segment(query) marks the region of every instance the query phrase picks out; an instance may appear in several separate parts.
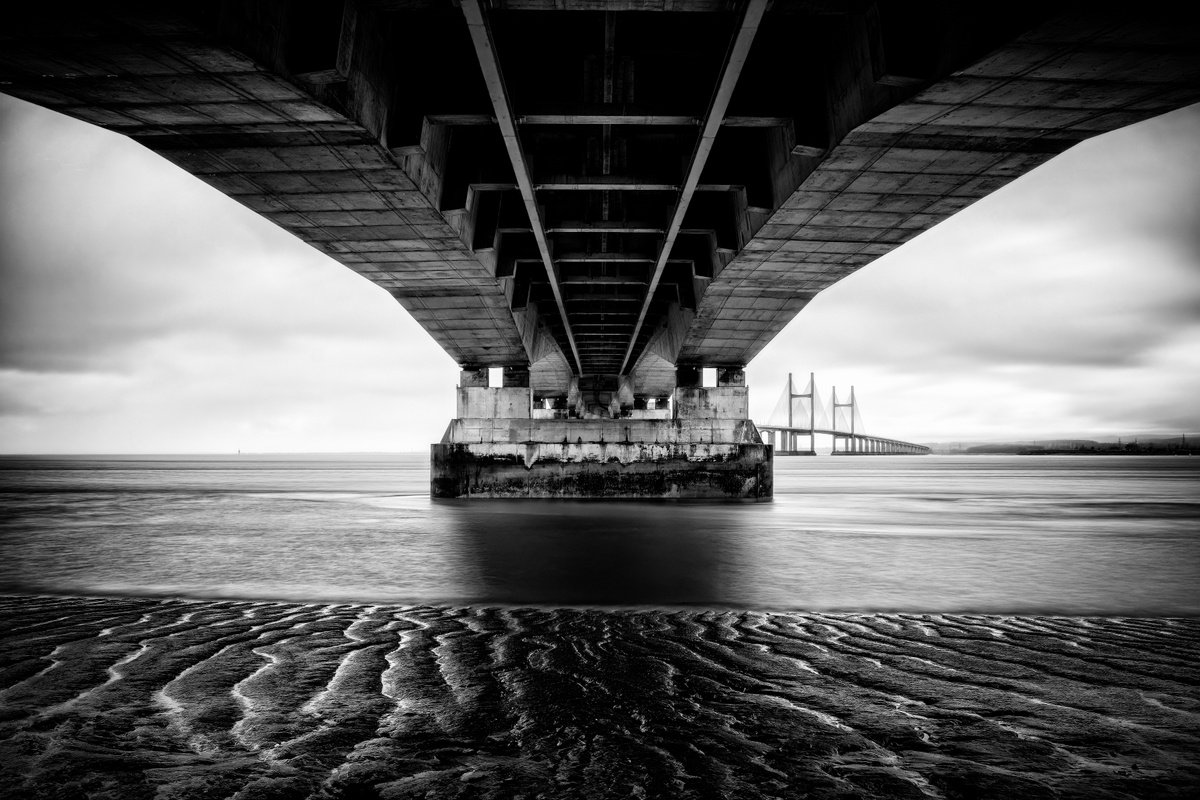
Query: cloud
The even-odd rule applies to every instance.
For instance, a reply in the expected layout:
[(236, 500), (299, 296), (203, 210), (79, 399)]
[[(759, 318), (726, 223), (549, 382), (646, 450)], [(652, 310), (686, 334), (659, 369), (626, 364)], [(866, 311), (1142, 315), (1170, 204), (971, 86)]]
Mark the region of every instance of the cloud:
[[(5, 136), (4, 182), (23, 189), (0, 207), (2, 282), (0, 344), (0, 365), (36, 370), (92, 370), (99, 364), (115, 368), (134, 343), (181, 330), (221, 330), (227, 335), (264, 346), (302, 332), (355, 338), (378, 332), (377, 317), (330, 313), (331, 306), (359, 303), (365, 287), (394, 304), (383, 291), (364, 281), (357, 287), (335, 273), (345, 268), (128, 140), (67, 121), (30, 106), (30, 119)], [(22, 146), (29, 149), (49, 148), (65, 154), (63, 163), (49, 166), (37, 160), (39, 178), (18, 155)]]
[(0, 215), (0, 439), (8, 451), (410, 450), (437, 440), (453, 410), (454, 363), (385, 291), (129, 140), (9, 98), (0, 98), (0, 180), (7, 189)]
[(98, 452), (212, 452), (303, 450), (420, 450), (439, 438), (453, 407), (454, 367), (425, 366), (414, 380), (413, 359), (391, 340), (346, 347), (341, 342), (321, 336), (291, 338), (274, 346), (250, 348), (233, 339), (217, 333), (189, 333), (162, 337), (141, 345), (128, 354), (135, 367), (119, 373), (3, 371), (0, 375), (0, 439), (9, 451)]

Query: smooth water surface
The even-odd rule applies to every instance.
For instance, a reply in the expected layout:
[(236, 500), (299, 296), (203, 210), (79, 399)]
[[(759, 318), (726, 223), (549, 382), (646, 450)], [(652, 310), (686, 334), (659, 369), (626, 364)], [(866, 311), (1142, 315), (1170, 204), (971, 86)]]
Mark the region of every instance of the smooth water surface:
[(82, 457), (0, 458), (0, 591), (414, 603), (597, 605), (700, 605), (775, 609), (1022, 613), (1200, 615), (1200, 459), (1184, 457), (974, 456), (777, 458), (775, 500), (763, 504), (678, 501), (430, 500), (427, 456), (398, 456)]

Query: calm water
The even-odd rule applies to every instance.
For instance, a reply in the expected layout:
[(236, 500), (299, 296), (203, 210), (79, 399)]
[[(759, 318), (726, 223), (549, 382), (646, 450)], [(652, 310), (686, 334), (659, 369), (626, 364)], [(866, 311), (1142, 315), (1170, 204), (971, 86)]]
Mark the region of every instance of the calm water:
[(1200, 614), (1200, 457), (980, 457), (784, 458), (776, 460), (776, 498), (769, 503), (526, 501), (432, 501), (428, 496), (428, 458), (402, 455), (357, 457), (176, 457), (0, 458), (0, 591), (310, 600), (581, 605), (706, 605), (775, 609), (945, 611), (1089, 614)]

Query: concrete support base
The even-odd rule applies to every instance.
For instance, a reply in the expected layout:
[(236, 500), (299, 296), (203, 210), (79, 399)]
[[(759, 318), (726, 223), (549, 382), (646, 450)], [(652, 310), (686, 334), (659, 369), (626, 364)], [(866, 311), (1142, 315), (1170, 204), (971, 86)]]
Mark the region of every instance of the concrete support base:
[(431, 445), (431, 493), (433, 497), (578, 498), (677, 498), (768, 499), (773, 495), (772, 446), (763, 442), (754, 423), (747, 419), (746, 387), (677, 388), (673, 400), (674, 419), (664, 419), (667, 410), (630, 410), (629, 416), (572, 416), (568, 410), (532, 409), (529, 387), (465, 387), (459, 387), (458, 418), (451, 421), (441, 442)]
[(772, 456), (769, 444), (703, 444), (679, 446), (638, 443), (576, 443), (528, 442), (515, 444), (480, 443), (476, 444), (437, 443), (432, 445), (431, 493), (434, 497), (533, 498), (661, 498), (769, 499), (772, 495)]

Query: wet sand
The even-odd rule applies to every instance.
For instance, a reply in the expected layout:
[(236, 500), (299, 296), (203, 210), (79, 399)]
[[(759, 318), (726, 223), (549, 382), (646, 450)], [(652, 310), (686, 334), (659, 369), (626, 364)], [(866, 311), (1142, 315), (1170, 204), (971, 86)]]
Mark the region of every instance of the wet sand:
[(470, 608), (0, 596), (0, 796), (51, 798), (719, 798), (1188, 798), (1200, 796), (1200, 619), (745, 612), (741, 611)]

